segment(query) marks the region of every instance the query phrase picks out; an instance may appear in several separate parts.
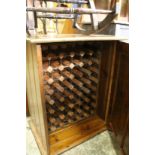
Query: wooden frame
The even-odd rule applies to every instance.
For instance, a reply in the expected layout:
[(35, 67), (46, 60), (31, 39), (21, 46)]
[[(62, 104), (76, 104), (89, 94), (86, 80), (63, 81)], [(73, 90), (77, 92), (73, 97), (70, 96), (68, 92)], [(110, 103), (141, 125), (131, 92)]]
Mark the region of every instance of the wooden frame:
[[(111, 86), (115, 61), (116, 45), (118, 39), (112, 36), (102, 37), (101, 36), (97, 37), (92, 36), (88, 37), (84, 36), (77, 36), (76, 40), (73, 35), (68, 36), (64, 36), (58, 36), (54, 38), (28, 38), (26, 43), (27, 47), (27, 90), (29, 109), (31, 118), (30, 122), (30, 126), (35, 137), (37, 143), (41, 152), (41, 154), (46, 155), (55, 155), (60, 153), (79, 144), (84, 141), (99, 133), (102, 131), (106, 130), (106, 122), (109, 110), (109, 103), (111, 91)], [(100, 72), (99, 81), (97, 100), (98, 104), (97, 112), (97, 116), (95, 115), (87, 119), (71, 125), (57, 131), (51, 134), (48, 134), (47, 125), (48, 127), (46, 113), (44, 93), (43, 85), (42, 64), (42, 52), (41, 45), (43, 44), (57, 42), (72, 42), (77, 40), (82, 41), (98, 41), (101, 46), (100, 48), (101, 52)]]
[(42, 78), (40, 73), (41, 69), (41, 63), (40, 59), (41, 57), (41, 53), (40, 46), (38, 45), (31, 44), (27, 42), (27, 85), (28, 99), (29, 107), (31, 118), (31, 122), (30, 124), (32, 128), (33, 133), (37, 138), (39, 142), (39, 148), (41, 148), (42, 155), (43, 154), (48, 154), (48, 150), (49, 144), (48, 145), (47, 126), (47, 119), (45, 113), (45, 106), (43, 94), (43, 90), (41, 77)]
[(93, 116), (93, 117), (87, 119), (69, 126), (65, 128), (59, 130), (49, 135), (49, 142), (51, 146), (50, 147), (50, 152), (52, 152), (52, 154), (58, 154), (63, 152), (77, 145), (103, 131), (106, 130), (106, 127), (104, 122), (97, 116)]
[(115, 63), (114, 73), (112, 83), (112, 88), (110, 100), (108, 116), (108, 120), (107, 120), (115, 136), (116, 140), (122, 151), (124, 155), (127, 154), (125, 155), (129, 154), (129, 149), (128, 151), (129, 145), (129, 136), (128, 138), (129, 132), (129, 44), (127, 43), (122, 42), (118, 42), (116, 50)]

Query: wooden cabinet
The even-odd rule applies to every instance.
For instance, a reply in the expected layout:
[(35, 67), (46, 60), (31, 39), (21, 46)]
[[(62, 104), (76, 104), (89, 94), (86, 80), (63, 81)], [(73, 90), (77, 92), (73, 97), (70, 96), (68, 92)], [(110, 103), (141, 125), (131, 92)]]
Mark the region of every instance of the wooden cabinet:
[[(41, 152), (44, 155), (55, 155), (81, 143), (91, 137), (107, 129), (106, 123), (106, 119), (108, 119), (111, 102), (111, 95), (112, 87), (118, 83), (117, 87), (122, 84), (126, 84), (128, 82), (123, 80), (128, 75), (122, 71), (117, 71), (123, 78), (113, 83), (113, 77), (116, 73), (115, 67), (116, 58), (119, 60), (119, 56), (123, 60), (123, 55), (116, 52), (117, 50), (118, 38), (111, 36), (100, 37), (75, 35), (66, 36), (60, 35), (52, 38), (40, 37), (27, 38), (27, 90), (29, 109), (31, 117), (30, 124), (31, 128)], [(112, 104), (112, 114), (113, 112), (112, 122), (118, 133), (119, 129), (119, 121), (117, 126), (114, 119), (124, 117), (120, 105)], [(121, 88), (119, 87), (121, 95), (117, 100), (120, 102), (127, 102), (127, 92), (124, 92), (126, 96), (122, 99), (125, 87)], [(120, 63), (116, 64), (118, 66), (121, 64), (124, 68), (126, 62), (120, 61)], [(121, 116), (117, 115), (117, 110), (119, 110)], [(122, 124), (124, 123), (124, 119), (122, 119)], [(120, 103), (122, 107), (124, 103)], [(125, 137), (123, 141), (126, 141)]]
[(119, 42), (117, 45), (116, 52), (116, 56), (114, 74), (112, 88), (112, 90), (110, 100), (110, 105), (109, 120), (111, 127), (113, 130), (116, 136), (117, 141), (122, 149), (122, 152), (126, 155), (130, 154), (129, 153), (128, 149), (129, 147), (129, 137), (128, 139), (129, 131), (129, 46), (127, 43)]

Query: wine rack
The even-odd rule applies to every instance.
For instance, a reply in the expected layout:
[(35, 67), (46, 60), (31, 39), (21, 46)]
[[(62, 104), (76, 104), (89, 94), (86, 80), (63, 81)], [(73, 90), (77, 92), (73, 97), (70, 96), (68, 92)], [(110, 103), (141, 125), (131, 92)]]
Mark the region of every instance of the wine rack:
[(48, 128), (49, 132), (53, 132), (60, 128), (68, 125), (85, 119), (96, 113), (97, 101), (96, 102), (97, 97), (97, 93), (99, 70), (98, 71), (100, 59), (100, 52), (96, 51), (90, 47), (86, 49), (84, 46), (81, 46), (77, 49), (73, 46), (69, 44), (61, 45), (57, 44), (52, 46), (47, 45), (42, 46), (43, 52), (42, 51), (43, 63), (42, 61), (43, 67), (43, 76), (45, 95), (47, 116), (48, 122)]
[(117, 42), (114, 37), (108, 36), (105, 40), (105, 37), (85, 36), (77, 36), (77, 38), (73, 37), (73, 35), (67, 36), (60, 36), (49, 38), (45, 36), (39, 37), (28, 38), (26, 46), (27, 46), (27, 68), (26, 80), (29, 109), (31, 118), (29, 123), (42, 155), (57, 155), (83, 142), (101, 132), (107, 129), (107, 125), (106, 125), (111, 107), (110, 102), (112, 101), (111, 96), (116, 94), (111, 94), (112, 86), (113, 82), (114, 66), (117, 65), (115, 61), (116, 51), (116, 46)]

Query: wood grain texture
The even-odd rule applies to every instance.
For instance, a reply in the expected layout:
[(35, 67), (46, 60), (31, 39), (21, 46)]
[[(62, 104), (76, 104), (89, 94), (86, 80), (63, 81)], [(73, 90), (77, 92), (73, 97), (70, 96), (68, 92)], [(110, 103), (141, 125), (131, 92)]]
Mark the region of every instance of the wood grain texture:
[(100, 74), (99, 78), (98, 95), (97, 100), (98, 104), (97, 111), (98, 115), (104, 120), (106, 120), (107, 115), (109, 111), (109, 105), (108, 100), (110, 92), (109, 88), (110, 90), (111, 88), (109, 86), (111, 80), (112, 68), (114, 52), (115, 42), (105, 42), (102, 44), (101, 51), (101, 56), (99, 74)]
[(95, 135), (101, 132), (102, 131), (106, 130), (106, 128), (104, 122), (99, 117), (95, 116), (88, 119), (72, 125), (65, 128), (61, 130), (55, 132), (49, 135), (49, 139), (51, 146), (50, 145), (50, 150), (51, 154), (49, 155), (55, 155), (60, 153), (81, 143)]
[(32, 120), (36, 131), (39, 136), (47, 154), (48, 154), (48, 141), (47, 130), (46, 125), (47, 127), (47, 121), (45, 117), (45, 109), (43, 109), (43, 105), (44, 103), (42, 101), (40, 84), (38, 64), (37, 57), (37, 52), (39, 51), (37, 48), (37, 46), (29, 43), (27, 43), (27, 61), (27, 74), (28, 72), (27, 79), (27, 86), (28, 98), (30, 98), (30, 102), (29, 107), (31, 110)]
[(48, 136), (47, 119), (45, 104), (44, 92), (43, 83), (43, 78), (42, 69), (43, 71), (42, 64), (42, 52), (41, 47), (40, 45), (36, 45), (35, 48), (36, 48), (36, 52), (33, 54), (35, 54), (34, 56), (36, 61), (34, 61), (34, 62), (36, 66), (36, 81), (37, 81), (36, 85), (38, 89), (37, 88), (38, 92), (39, 102), (38, 101), (39, 105), (39, 109), (41, 113), (41, 119), (42, 117), (41, 122), (42, 129), (43, 139), (43, 143), (46, 149), (48, 155), (49, 153), (49, 147)]
[(34, 77), (32, 57), (32, 51), (31, 44), (28, 43), (27, 46), (28, 50), (27, 48), (27, 74), (28, 72), (27, 77), (27, 89), (28, 87), (27, 91), (28, 89), (29, 106), (31, 110), (30, 111), (32, 116), (32, 120), (34, 124), (36, 127), (36, 129), (40, 136), (42, 137), (41, 134), (40, 127), (39, 123), (40, 124), (38, 117), (39, 115), (37, 106), (37, 102), (35, 88), (34, 82), (35, 83)]
[(112, 88), (113, 79), (114, 75), (114, 71), (116, 58), (116, 41), (113, 45), (113, 46), (110, 47), (111, 53), (111, 63), (110, 64), (111, 68), (110, 66), (109, 81), (108, 85), (107, 98), (106, 106), (105, 117), (105, 121), (107, 122), (109, 111), (110, 103)]
[(27, 97), (28, 102), (27, 102), (29, 107), (29, 111), (31, 116), (31, 119), (34, 123), (35, 125), (35, 120), (34, 122), (35, 118), (34, 120), (35, 117), (33, 105), (32, 95), (31, 90), (32, 92), (31, 87), (30, 75), (29, 70), (29, 52), (28, 52), (30, 49), (30, 44), (26, 44), (27, 49), (26, 56), (26, 83)]
[(119, 42), (117, 45), (116, 53), (116, 57), (114, 73), (112, 88), (111, 96), (110, 101), (110, 110), (108, 118), (108, 122), (110, 122), (112, 128), (116, 136), (116, 138), (118, 142), (124, 153), (124, 154), (128, 155), (129, 154), (128, 150), (129, 146), (128, 137), (127, 139), (129, 130), (128, 128), (129, 124), (129, 81), (129, 46), (127, 43)]
[[(109, 40), (104, 41), (104, 38), (94, 44), (91, 42), (87, 42), (89, 39), (85, 38), (85, 42), (67, 43), (61, 43), (64, 38), (57, 38), (59, 43), (39, 44), (35, 44), (27, 41), (27, 92), (31, 117), (31, 122), (36, 134), (36, 139), (39, 139), (38, 143), (43, 149), (46, 155), (51, 155), (58, 154), (81, 143), (100, 132), (106, 130), (106, 121), (109, 117), (109, 113), (114, 105), (111, 99), (113, 97), (115, 88), (114, 81), (116, 72), (115, 69), (116, 61), (118, 56), (116, 53), (116, 40), (109, 41)], [(64, 70), (61, 70), (57, 67), (59, 71), (46, 74), (46, 71), (49, 66), (48, 59), (50, 56), (52, 59), (52, 66), (54, 61), (70, 61), (75, 58), (70, 58), (69, 50), (67, 57), (65, 52), (72, 47), (78, 47), (74, 54), (81, 62), (85, 58), (92, 61), (90, 64), (85, 63), (81, 66), (77, 66), (76, 70), (78, 70), (80, 74), (75, 74), (72, 68), (68, 68), (69, 78), (65, 74)], [(52, 77), (58, 84), (48, 84), (47, 81)], [(83, 51), (86, 51), (83, 56), (79, 55), (80, 47), (84, 47)], [(66, 95), (67, 98), (65, 103), (58, 101)], [(45, 98), (52, 100), (51, 104), (45, 101)], [(60, 75), (68, 79), (59, 80)], [(62, 51), (63, 58), (58, 58)], [(91, 89), (93, 94), (88, 93)], [(90, 73), (86, 73), (85, 70), (90, 71)], [(92, 48), (93, 53), (89, 52)], [(68, 41), (73, 38), (67, 38)], [(73, 78), (69, 77), (73, 74)], [(56, 92), (51, 88), (55, 88)], [(72, 62), (78, 65), (73, 60)], [(124, 144), (126, 140), (124, 137)], [(50, 87), (52, 91), (49, 91)], [(88, 115), (89, 112), (92, 115)], [(67, 122), (67, 125), (63, 125)]]

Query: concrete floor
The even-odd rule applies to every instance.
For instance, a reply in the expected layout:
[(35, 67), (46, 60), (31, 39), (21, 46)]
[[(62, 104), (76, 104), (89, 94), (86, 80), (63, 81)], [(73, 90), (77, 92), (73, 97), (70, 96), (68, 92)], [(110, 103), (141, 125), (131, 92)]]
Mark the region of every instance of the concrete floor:
[[(113, 137), (111, 133), (107, 131), (105, 131), (99, 134), (87, 141), (65, 152), (60, 155), (118, 155), (120, 154), (118, 148), (117, 150), (118, 146), (117, 147), (116, 143), (112, 143), (112, 137)], [(26, 155), (41, 155), (38, 147), (35, 141), (34, 137), (30, 128), (27, 122), (26, 129), (26, 151), (27, 151)]]

